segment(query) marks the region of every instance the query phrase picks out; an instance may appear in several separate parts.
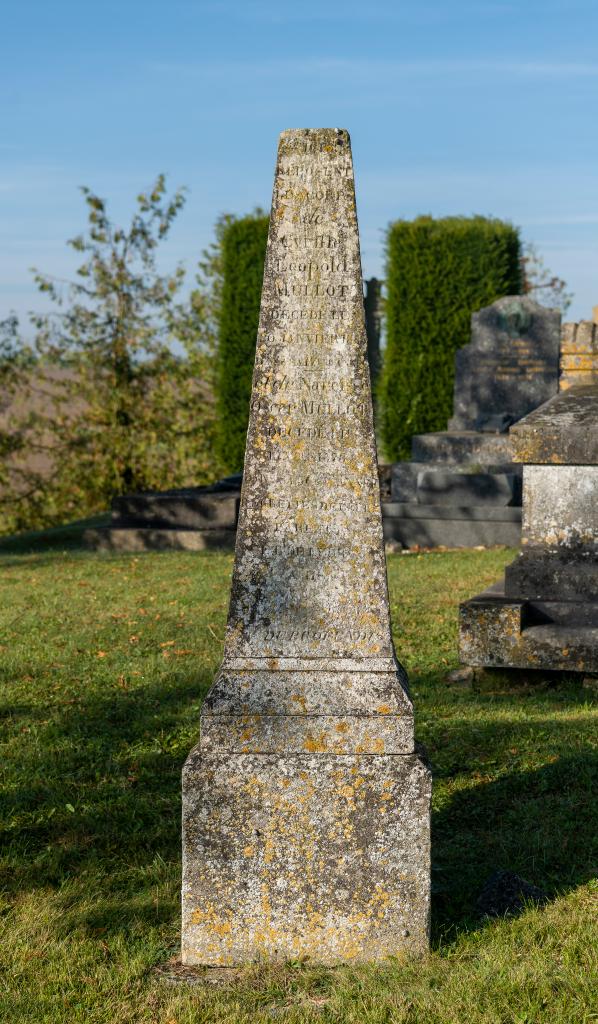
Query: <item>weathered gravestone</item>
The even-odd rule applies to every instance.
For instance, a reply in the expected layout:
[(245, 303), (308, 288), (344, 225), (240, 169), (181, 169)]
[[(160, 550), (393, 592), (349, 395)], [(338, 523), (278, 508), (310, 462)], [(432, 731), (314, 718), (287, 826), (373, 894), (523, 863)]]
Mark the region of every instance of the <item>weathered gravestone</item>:
[(391, 502), (383, 505), (385, 538), (410, 546), (465, 546), (519, 543), (521, 526), (521, 468), (513, 462), (508, 427), (558, 392), (560, 317), (558, 310), (545, 308), (526, 297), (509, 295), (472, 315), (472, 342), (457, 351), (453, 414), (446, 431), (413, 436), (412, 461), (393, 464), (391, 483)]
[(200, 744), (189, 755), (183, 775), (183, 906), (182, 957), (185, 964), (227, 965), (262, 958), (284, 959), (305, 956), (326, 963), (380, 958), (404, 950), (422, 952), (428, 945), (430, 773), (414, 745), (412, 707), (391, 639), (366, 344), (358, 236), (350, 144), (347, 132), (333, 129), (285, 130), (280, 138), (265, 270), (236, 553), (223, 663), (202, 708)]
[(560, 361), (560, 373), (559, 386), (562, 391), (572, 387), (583, 386), (598, 382), (598, 305), (593, 309), (593, 320), (576, 323), (564, 323), (562, 331)]
[(557, 310), (545, 308), (525, 296), (507, 296), (472, 314), (472, 341), (457, 351), (454, 396), (454, 414), (448, 425), (449, 430), (471, 430), (502, 432), (558, 392), (560, 337), (560, 318)]
[(598, 672), (598, 384), (566, 388), (511, 429), (514, 457), (523, 463), (523, 525), (522, 552), (506, 569), (504, 580), (460, 606), (460, 651), (462, 661), (471, 666), (593, 672)]

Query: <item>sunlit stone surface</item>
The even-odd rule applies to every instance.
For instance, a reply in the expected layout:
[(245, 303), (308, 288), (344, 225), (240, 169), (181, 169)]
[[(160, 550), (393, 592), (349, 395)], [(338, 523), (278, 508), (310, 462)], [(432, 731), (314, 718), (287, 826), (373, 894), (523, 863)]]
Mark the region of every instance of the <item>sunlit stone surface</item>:
[(427, 949), (429, 925), (429, 830), (430, 772), (413, 742), (413, 714), (404, 672), (396, 661), (391, 636), (372, 413), (351, 150), (347, 132), (335, 128), (285, 131), (280, 137), (265, 270), (236, 553), (223, 664), (202, 709), (200, 742), (186, 761), (183, 783), (183, 963), (225, 965), (261, 958), (288, 959), (306, 955), (325, 964)]

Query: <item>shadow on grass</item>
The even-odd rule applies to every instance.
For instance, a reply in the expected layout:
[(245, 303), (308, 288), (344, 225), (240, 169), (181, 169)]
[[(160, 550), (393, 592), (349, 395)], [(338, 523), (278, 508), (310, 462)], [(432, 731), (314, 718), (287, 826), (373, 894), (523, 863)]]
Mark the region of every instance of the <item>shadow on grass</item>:
[[(15, 893), (55, 887), (68, 878), (80, 884), (82, 892), (94, 875), (104, 879), (96, 905), (87, 898), (79, 909), (71, 902), (62, 926), (117, 933), (128, 930), (134, 922), (169, 920), (173, 913), (172, 902), (157, 908), (146, 868), (158, 857), (176, 874), (180, 858), (180, 774), (183, 761), (199, 735), (199, 704), (212, 679), (212, 671), (189, 670), (143, 687), (91, 694), (60, 710), (59, 717), (42, 720), (28, 717), (36, 740), (22, 745), (13, 775), (13, 789), (1, 799), (10, 822), (5, 839), (7, 872), (4, 888)], [(463, 774), (463, 787), (446, 794), (445, 804), (433, 814), (433, 937), (436, 945), (453, 940), (459, 932), (478, 927), (474, 903), (487, 877), (498, 867), (511, 870), (555, 896), (589, 880), (596, 862), (597, 813), (593, 798), (598, 780), (598, 758), (588, 751), (566, 752), (572, 729), (584, 729), (585, 721), (551, 719), (549, 701), (545, 718), (484, 723), (446, 722), (433, 741), (438, 750), (437, 782)], [(522, 769), (504, 753), (507, 743), (514, 749), (543, 751), (554, 759), (536, 770)], [(480, 756), (493, 759), (483, 770)]]
[(445, 808), (433, 815), (433, 941), (437, 943), (454, 938), (458, 932), (480, 926), (475, 904), (485, 880), (498, 868), (512, 871), (541, 888), (552, 898), (591, 880), (596, 870), (598, 823), (598, 814), (593, 796), (598, 782), (598, 756), (589, 752), (561, 758), (536, 770), (515, 771), (491, 782), (480, 782), (454, 795)]
[[(199, 736), (199, 705), (211, 682), (213, 672), (189, 670), (185, 673), (124, 692), (111, 688), (109, 694), (93, 694), (61, 709), (59, 718), (39, 722), (39, 708), (27, 709), (27, 721), (35, 738), (21, 746), (13, 772), (13, 786), (0, 799), (2, 814), (10, 823), (3, 837), (9, 862), (4, 888), (15, 893), (55, 885), (88, 869), (121, 872), (159, 856), (167, 862), (180, 857), (180, 780), (182, 763)], [(14, 719), (19, 712), (14, 706), (0, 707), (0, 715)]]

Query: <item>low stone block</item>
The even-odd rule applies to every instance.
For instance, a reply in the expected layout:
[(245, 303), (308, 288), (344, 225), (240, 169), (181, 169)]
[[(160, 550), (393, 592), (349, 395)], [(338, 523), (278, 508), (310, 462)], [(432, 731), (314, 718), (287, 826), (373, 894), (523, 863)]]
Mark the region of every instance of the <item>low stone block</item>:
[(228, 965), (262, 959), (280, 960), (306, 957), (323, 964), (374, 960), (406, 950), (423, 955), (427, 951), (429, 928), (429, 808), (431, 781), (429, 769), (417, 754), (406, 756), (204, 753), (197, 746), (186, 761), (183, 789), (183, 963)]
[(432, 470), (426, 469), (417, 473), (417, 502), (426, 505), (437, 504), (449, 506), (517, 506), (521, 504), (521, 480), (516, 474), (468, 473), (459, 473), (448, 470)]
[[(513, 547), (519, 546), (521, 531), (521, 509), (509, 507), (461, 508), (454, 506), (419, 506), (415, 503), (410, 505), (384, 505), (383, 531), (385, 542), (390, 543), (395, 542), (406, 548), (419, 547), (431, 548), (441, 546), (449, 548), (484, 546), (490, 547), (499, 545)], [(394, 507), (398, 514), (389, 514)]]
[(572, 626), (571, 619), (558, 622), (558, 613), (564, 605), (556, 603), (553, 608), (547, 602), (537, 606), (532, 602), (510, 600), (501, 593), (501, 584), (459, 606), (459, 652), (462, 663), (475, 667), (532, 669), (545, 671), (592, 672), (598, 671), (598, 627), (580, 622)]
[(171, 492), (126, 495), (115, 499), (112, 506), (113, 519), (121, 526), (138, 526), (147, 528), (208, 530), (235, 529), (237, 520), (240, 493), (234, 491), (226, 492), (207, 492), (199, 488)]
[(404, 518), (420, 521), (430, 519), (448, 521), (480, 522), (485, 523), (505, 522), (517, 524), (519, 529), (521, 522), (521, 509), (517, 507), (505, 506), (448, 506), (431, 504), (427, 505), (412, 503), (387, 502), (382, 505), (384, 519)]
[(525, 602), (505, 599), (494, 593), (486, 593), (460, 605), (459, 614), (459, 646), (460, 660), (468, 666), (490, 666), (499, 667), (516, 663), (516, 650), (521, 639), (522, 615)]
[(467, 463), (462, 467), (453, 467), (445, 463), (405, 462), (392, 465), (391, 490), (391, 501), (400, 503), (417, 502), (424, 504), (445, 504), (461, 506), (502, 505), (521, 505), (521, 469), (510, 464), (489, 465), (481, 472), (468, 471)]

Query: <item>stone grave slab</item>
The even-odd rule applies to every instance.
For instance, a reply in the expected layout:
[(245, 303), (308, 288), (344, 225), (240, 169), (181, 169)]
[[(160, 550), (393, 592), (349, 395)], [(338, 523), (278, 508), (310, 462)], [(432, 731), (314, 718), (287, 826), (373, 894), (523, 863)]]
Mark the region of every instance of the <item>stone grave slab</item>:
[(84, 542), (97, 550), (134, 551), (170, 549), (193, 550), (230, 549), (234, 547), (240, 497), (241, 474), (236, 474), (209, 486), (176, 489), (160, 492), (144, 492), (116, 497), (112, 503), (112, 520), (109, 526), (85, 530)]
[(430, 772), (413, 739), (413, 714), (405, 673), (396, 660), (391, 634), (368, 366), (351, 149), (347, 132), (335, 128), (284, 131), (280, 137), (268, 241), (236, 551), (223, 663), (202, 708), (200, 742), (187, 758), (183, 778), (183, 894), (182, 963), (229, 966), (257, 959), (287, 960), (304, 956), (325, 964), (383, 958), (404, 951), (421, 954), (428, 946), (430, 883)]

